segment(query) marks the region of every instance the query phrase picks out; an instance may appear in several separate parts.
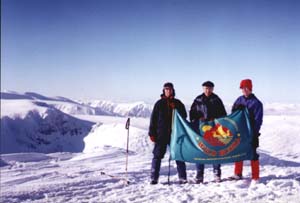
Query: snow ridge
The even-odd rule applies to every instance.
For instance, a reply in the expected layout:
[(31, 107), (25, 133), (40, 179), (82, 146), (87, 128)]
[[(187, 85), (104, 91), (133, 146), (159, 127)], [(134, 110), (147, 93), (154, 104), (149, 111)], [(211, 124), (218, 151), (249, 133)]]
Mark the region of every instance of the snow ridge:
[(9, 100), (13, 101), (18, 100), (32, 100), (45, 103), (53, 106), (59, 110), (65, 113), (75, 115), (79, 114), (80, 115), (98, 115), (117, 116), (126, 117), (124, 116), (139, 117), (149, 117), (151, 114), (152, 106), (144, 102), (124, 103), (116, 103), (108, 101), (103, 100), (103, 101), (99, 100), (83, 101), (76, 101), (63, 97), (59, 96), (55, 97), (48, 97), (37, 93), (31, 92), (25, 92), (24, 94), (11, 91), (7, 91), (5, 92), (1, 92), (1, 100)]
[(152, 106), (141, 101), (140, 102), (128, 103), (116, 103), (111, 101), (103, 100), (94, 100), (90, 101), (84, 101), (81, 103), (95, 108), (96, 110), (110, 112), (112, 115), (126, 117), (124, 116), (137, 117), (150, 117), (152, 110)]
[[(83, 150), (84, 146), (83, 138), (88, 134), (91, 128), (94, 123), (88, 121), (84, 121), (66, 114), (47, 104), (42, 102), (36, 102), (18, 101), (16, 104), (24, 108), (17, 112), (5, 115), (1, 115), (1, 154), (5, 153), (28, 152), (41, 152), (46, 153), (67, 151), (74, 152), (80, 152)], [(9, 107), (7, 102), (2, 102), (1, 108)], [(16, 106), (12, 106), (17, 110)]]

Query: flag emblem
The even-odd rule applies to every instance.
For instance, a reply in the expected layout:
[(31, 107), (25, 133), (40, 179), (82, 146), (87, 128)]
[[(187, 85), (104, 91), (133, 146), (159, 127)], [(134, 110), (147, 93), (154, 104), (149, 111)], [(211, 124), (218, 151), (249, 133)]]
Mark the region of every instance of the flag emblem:
[(229, 129), (219, 123), (214, 126), (208, 125), (207, 124), (205, 125), (200, 126), (200, 133), (203, 133), (203, 137), (210, 145), (215, 146), (224, 146), (226, 145), (232, 140), (233, 136), (233, 135)]

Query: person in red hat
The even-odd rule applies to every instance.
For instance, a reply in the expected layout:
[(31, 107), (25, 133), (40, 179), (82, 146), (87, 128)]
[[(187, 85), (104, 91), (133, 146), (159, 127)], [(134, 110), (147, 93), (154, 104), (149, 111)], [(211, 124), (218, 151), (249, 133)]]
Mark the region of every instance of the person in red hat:
[[(261, 102), (252, 92), (252, 81), (249, 79), (245, 79), (240, 82), (240, 88), (242, 92), (243, 95), (237, 98), (232, 108), (232, 112), (233, 112), (240, 109), (247, 108), (250, 118), (250, 123), (253, 130), (253, 138), (252, 142), (253, 152), (253, 159), (251, 160), (252, 180), (254, 182), (258, 182), (259, 180), (259, 156), (256, 150), (258, 149), (259, 143), (260, 130), (263, 120), (263, 106)], [(240, 161), (235, 163), (234, 174), (231, 178), (229, 179), (238, 180), (243, 178), (242, 174), (243, 170), (243, 161)]]

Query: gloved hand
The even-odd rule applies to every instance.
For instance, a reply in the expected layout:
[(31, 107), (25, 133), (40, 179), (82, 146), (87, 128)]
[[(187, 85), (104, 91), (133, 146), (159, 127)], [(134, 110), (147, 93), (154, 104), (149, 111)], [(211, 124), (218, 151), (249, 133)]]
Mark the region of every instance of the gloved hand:
[(259, 140), (258, 136), (260, 136), (258, 134), (254, 134), (252, 142), (252, 147), (255, 148), (259, 147)]
[(205, 120), (204, 116), (203, 118), (202, 116), (200, 119), (199, 117), (199, 121), (204, 122)]
[(233, 112), (238, 110), (242, 110), (246, 108), (244, 105), (241, 104), (233, 106), (232, 111)]
[(150, 140), (155, 143), (156, 141), (156, 137), (152, 135), (150, 135)]
[(169, 105), (171, 109), (174, 109), (175, 107), (175, 103), (173, 102), (172, 101)]

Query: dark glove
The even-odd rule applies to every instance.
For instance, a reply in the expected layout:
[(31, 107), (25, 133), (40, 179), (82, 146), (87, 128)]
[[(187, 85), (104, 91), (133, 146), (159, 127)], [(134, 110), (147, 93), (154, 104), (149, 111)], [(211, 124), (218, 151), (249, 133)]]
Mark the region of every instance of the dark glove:
[(244, 105), (241, 104), (233, 106), (232, 111), (233, 112), (238, 110), (242, 110), (246, 108)]
[(155, 143), (156, 141), (156, 137), (151, 135), (150, 136), (150, 140)]
[(255, 148), (259, 147), (259, 137), (258, 139), (259, 134), (254, 134), (252, 141), (252, 147)]

